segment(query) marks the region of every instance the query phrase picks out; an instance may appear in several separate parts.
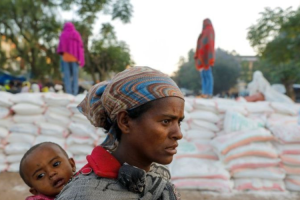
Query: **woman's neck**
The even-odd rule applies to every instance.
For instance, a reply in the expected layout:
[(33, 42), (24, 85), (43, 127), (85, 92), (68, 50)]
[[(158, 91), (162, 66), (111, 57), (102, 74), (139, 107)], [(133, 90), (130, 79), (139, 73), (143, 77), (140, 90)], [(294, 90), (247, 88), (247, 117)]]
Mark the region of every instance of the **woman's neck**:
[(131, 152), (131, 148), (125, 147), (119, 143), (119, 145), (116, 150), (112, 152), (112, 154), (121, 164), (122, 165), (125, 163), (129, 164), (129, 165), (137, 167), (146, 171), (147, 172), (150, 170), (151, 162), (148, 162), (144, 160), (142, 160), (137, 156), (137, 152)]

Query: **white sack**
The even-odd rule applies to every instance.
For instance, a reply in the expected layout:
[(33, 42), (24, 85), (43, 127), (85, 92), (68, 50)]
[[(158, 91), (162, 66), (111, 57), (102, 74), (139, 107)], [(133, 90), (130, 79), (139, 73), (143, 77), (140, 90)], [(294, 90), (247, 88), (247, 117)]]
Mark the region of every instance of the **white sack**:
[(26, 133), (34, 135), (38, 135), (39, 133), (39, 129), (36, 125), (27, 123), (20, 123), (18, 124), (14, 124), (10, 126), (9, 131), (11, 132), (22, 133)]
[(17, 104), (11, 107), (11, 108), (16, 114), (25, 115), (35, 115), (44, 113), (44, 112), (46, 108), (41, 106), (36, 105), (27, 103), (20, 103), (18, 104)]
[(0, 106), (3, 107), (10, 107), (14, 104), (11, 100), (11, 99), (13, 95), (13, 94), (7, 92), (1, 91), (0, 92)]
[(45, 103), (42, 96), (44, 94), (40, 93), (19, 93), (17, 94), (16, 94), (11, 97), (11, 101), (15, 103), (15, 104), (24, 103), (32, 104), (40, 106), (44, 106), (45, 104)]
[(44, 115), (40, 114), (34, 115), (23, 115), (15, 114), (12, 118), (15, 123), (30, 123), (37, 124), (41, 122), (45, 122), (45, 120), (46, 120)]

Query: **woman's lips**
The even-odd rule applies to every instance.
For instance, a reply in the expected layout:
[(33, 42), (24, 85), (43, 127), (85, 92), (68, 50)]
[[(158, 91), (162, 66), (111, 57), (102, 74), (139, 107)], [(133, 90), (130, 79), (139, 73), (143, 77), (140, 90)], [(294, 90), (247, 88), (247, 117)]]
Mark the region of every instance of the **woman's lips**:
[(176, 149), (178, 145), (175, 145), (168, 147), (165, 149), (167, 153), (172, 154), (173, 155), (177, 153), (177, 150)]

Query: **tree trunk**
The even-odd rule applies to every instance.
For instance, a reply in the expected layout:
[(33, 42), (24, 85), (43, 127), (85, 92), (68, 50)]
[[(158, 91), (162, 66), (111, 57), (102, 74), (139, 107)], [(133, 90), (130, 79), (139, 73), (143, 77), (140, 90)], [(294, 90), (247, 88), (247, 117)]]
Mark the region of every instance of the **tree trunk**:
[(84, 41), (85, 46), (84, 44), (85, 58), (85, 67), (90, 68), (90, 74), (94, 83), (96, 83), (97, 79), (96, 80), (96, 75), (94, 67), (94, 63), (92, 63), (92, 61), (90, 53), (88, 47), (88, 39), (90, 37), (86, 37), (88, 38), (86, 39)]
[(37, 71), (36, 64), (35, 53), (33, 48), (31, 48), (31, 57), (30, 61), (31, 71), (31, 78), (37, 78), (38, 74), (38, 69)]
[(292, 83), (288, 83), (284, 82), (285, 87), (287, 92), (286, 91), (287, 96), (289, 96), (294, 102), (296, 99), (295, 92), (294, 91), (293, 84)]

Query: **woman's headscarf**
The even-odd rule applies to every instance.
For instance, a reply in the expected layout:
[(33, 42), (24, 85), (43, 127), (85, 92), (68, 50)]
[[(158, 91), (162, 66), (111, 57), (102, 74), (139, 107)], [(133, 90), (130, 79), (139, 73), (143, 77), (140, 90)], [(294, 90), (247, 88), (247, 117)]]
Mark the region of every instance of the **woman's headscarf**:
[[(148, 67), (133, 67), (119, 73), (109, 82), (100, 82), (92, 87), (86, 97), (78, 106), (79, 111), (84, 114), (95, 127), (104, 127), (107, 120), (113, 123), (116, 119), (117, 115), (120, 111), (134, 109), (148, 102), (165, 97), (178, 97), (184, 99), (184, 97), (177, 85), (171, 78), (161, 72)], [(107, 149), (112, 150), (117, 146), (115, 129), (111, 128), (108, 133), (108, 135), (102, 146)]]
[(74, 56), (78, 61), (80, 66), (83, 67), (85, 63), (84, 56), (84, 48), (82, 40), (80, 35), (73, 24), (70, 22), (66, 22), (68, 23), (65, 23), (63, 30), (60, 36), (59, 43), (57, 50), (57, 53), (62, 54), (66, 52)]
[(211, 22), (210, 19), (205, 19), (203, 22), (203, 28), (202, 32), (199, 37), (197, 43), (196, 51), (194, 56), (196, 68), (197, 70), (204, 69), (206, 70), (210, 68), (209, 67), (214, 65), (215, 59), (215, 51), (214, 47), (215, 41), (215, 35), (213, 27)]

